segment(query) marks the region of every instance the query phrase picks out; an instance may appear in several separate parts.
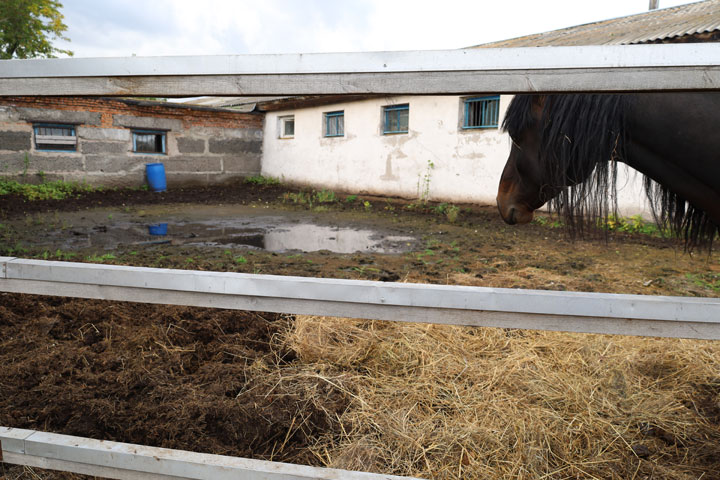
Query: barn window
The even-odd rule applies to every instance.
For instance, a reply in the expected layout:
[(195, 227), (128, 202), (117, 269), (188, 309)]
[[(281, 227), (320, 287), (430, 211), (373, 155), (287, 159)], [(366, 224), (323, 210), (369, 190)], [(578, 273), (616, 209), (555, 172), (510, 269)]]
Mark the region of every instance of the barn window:
[(294, 115), (279, 117), (279, 138), (294, 138), (294, 125), (295, 123), (294, 119)]
[(498, 128), (499, 106), (500, 96), (491, 96), (489, 97), (480, 97), (468, 98), (464, 100), (464, 114), (463, 129), (489, 128)]
[(409, 109), (409, 104), (404, 104), (402, 105), (383, 106), (383, 112), (384, 116), (383, 121), (383, 134), (408, 133)]
[(53, 151), (77, 151), (77, 139), (75, 125), (41, 124), (34, 124), (35, 142), (35, 146), (36, 150)]
[(152, 154), (166, 154), (166, 131), (136, 130), (132, 131), (133, 137), (133, 152), (137, 153)]
[(324, 130), (324, 136), (329, 137), (340, 137), (344, 136), (344, 111), (337, 111), (333, 112), (328, 112), (324, 114), (325, 121)]

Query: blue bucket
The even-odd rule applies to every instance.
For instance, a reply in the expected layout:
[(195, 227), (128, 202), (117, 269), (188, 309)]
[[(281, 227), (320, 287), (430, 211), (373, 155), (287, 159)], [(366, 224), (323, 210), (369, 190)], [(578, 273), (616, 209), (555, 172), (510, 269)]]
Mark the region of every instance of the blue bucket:
[(161, 236), (167, 235), (168, 225), (167, 223), (162, 223), (158, 224), (154, 224), (148, 225), (148, 231), (149, 235), (163, 235)]
[(167, 190), (165, 170), (163, 163), (150, 163), (146, 165), (146, 173), (148, 182), (152, 191), (157, 192), (163, 192)]

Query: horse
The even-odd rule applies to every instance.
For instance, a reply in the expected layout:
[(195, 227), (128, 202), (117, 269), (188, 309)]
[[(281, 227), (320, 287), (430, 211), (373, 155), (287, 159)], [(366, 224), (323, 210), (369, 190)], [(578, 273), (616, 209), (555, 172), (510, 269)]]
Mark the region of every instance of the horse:
[(507, 224), (525, 224), (533, 219), (534, 211), (546, 204), (562, 217), (572, 236), (581, 236), (607, 222), (609, 216), (617, 214), (616, 184), (618, 164), (623, 163), (644, 174), (643, 184), (657, 224), (684, 239), (686, 247), (710, 246), (720, 227), (720, 92), (677, 93), (517, 95), (510, 103), (501, 127), (511, 138), (511, 149), (498, 186), (497, 205), (501, 216)]

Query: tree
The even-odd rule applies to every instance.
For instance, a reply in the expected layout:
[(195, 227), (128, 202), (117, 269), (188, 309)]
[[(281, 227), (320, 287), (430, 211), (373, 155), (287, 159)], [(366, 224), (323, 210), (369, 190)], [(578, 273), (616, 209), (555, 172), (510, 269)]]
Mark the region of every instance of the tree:
[(52, 45), (52, 40), (57, 39), (68, 40), (62, 33), (68, 29), (63, 22), (64, 17), (59, 11), (63, 4), (56, 0), (0, 0), (0, 59), (27, 58), (43, 57), (52, 58), (59, 54), (73, 55), (71, 51), (57, 48)]

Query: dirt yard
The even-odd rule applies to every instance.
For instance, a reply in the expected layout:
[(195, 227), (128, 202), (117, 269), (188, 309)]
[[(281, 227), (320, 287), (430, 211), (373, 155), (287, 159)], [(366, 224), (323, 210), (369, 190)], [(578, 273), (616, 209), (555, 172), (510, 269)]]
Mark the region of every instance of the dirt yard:
[[(711, 342), (403, 325), (247, 312), (0, 294), (0, 425), (219, 454), (437, 478), (720, 478), (720, 344)], [(611, 233), (607, 239), (570, 241), (549, 217), (520, 228), (503, 225), (493, 207), (422, 205), (397, 199), (309, 194), (279, 186), (238, 185), (233, 187), (184, 189), (160, 194), (143, 191), (108, 191), (62, 201), (27, 202), (17, 197), (0, 198), (0, 255), (59, 260), (235, 272), (540, 289), (720, 297), (720, 254), (687, 253), (672, 241), (644, 234)], [(11, 479), (82, 477), (0, 465), (0, 473)], [(149, 236), (147, 226), (168, 222), (168, 236)], [(492, 421), (482, 415), (498, 412)]]

